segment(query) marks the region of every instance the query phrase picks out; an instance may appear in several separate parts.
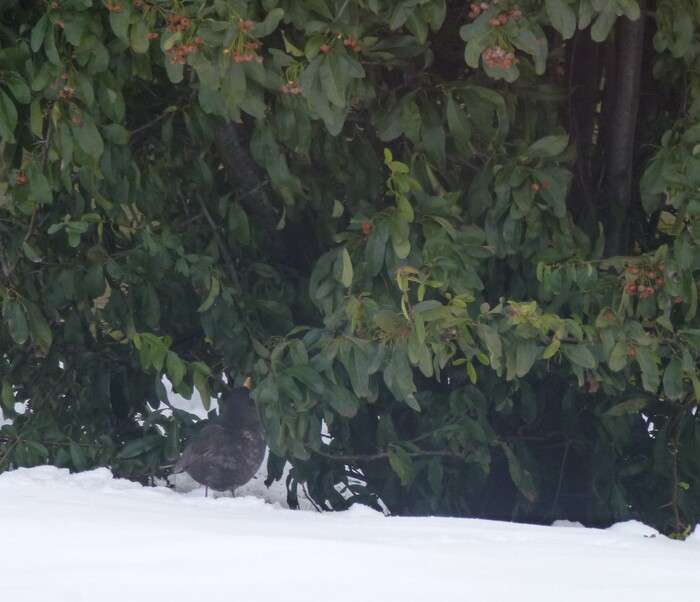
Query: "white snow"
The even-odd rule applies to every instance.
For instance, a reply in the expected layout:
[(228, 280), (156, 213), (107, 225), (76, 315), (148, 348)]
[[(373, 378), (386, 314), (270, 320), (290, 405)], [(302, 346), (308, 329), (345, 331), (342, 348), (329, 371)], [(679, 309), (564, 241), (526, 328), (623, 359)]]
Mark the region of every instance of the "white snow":
[(149, 488), (113, 478), (107, 468), (71, 475), (67, 470), (46, 466), (0, 474), (0, 589), (3, 599), (25, 602), (224, 601), (346, 602), (473, 601), (657, 602), (675, 599), (693, 600), (700, 589), (700, 536), (694, 534), (685, 542), (670, 541), (640, 523), (624, 523), (607, 530), (547, 527), (465, 519), (437, 518), (389, 518), (361, 506), (344, 513), (324, 514), (291, 511), (253, 497), (205, 498), (198, 492), (183, 494), (163, 487)]

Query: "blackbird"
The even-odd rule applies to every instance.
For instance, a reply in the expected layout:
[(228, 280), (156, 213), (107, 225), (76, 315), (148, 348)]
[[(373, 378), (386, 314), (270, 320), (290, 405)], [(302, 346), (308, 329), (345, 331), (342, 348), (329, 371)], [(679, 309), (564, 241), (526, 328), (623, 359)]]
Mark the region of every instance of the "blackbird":
[(240, 387), (232, 390), (224, 395), (222, 400), (226, 402), (222, 412), (217, 417), (210, 420), (190, 441), (173, 469), (174, 473), (185, 472), (196, 481), (208, 488), (219, 491), (231, 491), (248, 482), (255, 474), (262, 464), (266, 448), (265, 432), (257, 410), (246, 388)]

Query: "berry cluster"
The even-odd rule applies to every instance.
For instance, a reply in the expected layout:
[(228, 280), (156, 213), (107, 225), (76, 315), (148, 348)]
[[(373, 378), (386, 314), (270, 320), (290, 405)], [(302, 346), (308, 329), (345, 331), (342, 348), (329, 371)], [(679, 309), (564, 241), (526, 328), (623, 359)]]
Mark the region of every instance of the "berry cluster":
[[(489, 19), (489, 25), (496, 26), (505, 25), (509, 20), (518, 21), (522, 16), (522, 11), (516, 8)], [(469, 18), (473, 20), (480, 14), (489, 10), (490, 6), (487, 2), (475, 3), (475, 2), (470, 5), (470, 11), (468, 14)]]
[(292, 81), (289, 81), (280, 88), (280, 91), (285, 94), (289, 94), (296, 95), (301, 94), (302, 91), (300, 86), (296, 83)]
[(360, 53), (361, 51), (361, 47), (359, 44), (358, 40), (351, 38), (347, 38), (343, 40), (343, 45), (347, 47), (351, 47), (354, 52), (356, 53)]
[(255, 25), (253, 21), (247, 20), (241, 20), (238, 26), (238, 31), (231, 45), (223, 50), (223, 54), (232, 56), (236, 63), (255, 61), (259, 63), (263, 63), (263, 57), (258, 55), (256, 51), (260, 49), (262, 45), (257, 39), (247, 32)]
[(631, 296), (638, 294), (641, 299), (646, 299), (657, 291), (664, 283), (663, 273), (664, 265), (665, 264), (661, 263), (655, 266), (644, 267), (630, 264), (625, 267), (625, 272), (621, 283), (624, 293)]
[(105, 7), (108, 11), (117, 13), (121, 12), (124, 8), (122, 4), (107, 2), (105, 5)]
[(263, 63), (263, 57), (256, 54), (255, 50), (259, 49), (261, 45), (259, 42), (247, 42), (240, 49), (236, 48), (228, 48), (223, 50), (223, 54), (230, 54), (236, 63), (249, 62), (254, 60), (259, 63)]
[(170, 57), (171, 64), (177, 65), (178, 64), (186, 64), (186, 56), (195, 52), (199, 45), (204, 42), (200, 38), (196, 38), (193, 44), (182, 44), (178, 46), (174, 46), (170, 49), (165, 51), (165, 55)]
[(15, 184), (18, 185), (22, 185), (27, 183), (28, 182), (28, 178), (19, 172), (17, 172), (15, 176)]
[(468, 15), (470, 19), (474, 19), (482, 12), (488, 11), (490, 7), (488, 3), (484, 2), (479, 3), (471, 3), (470, 7), (471, 10)]
[(183, 31), (189, 27), (192, 21), (189, 17), (184, 16), (176, 14), (170, 14), (167, 19), (169, 24), (167, 27), (167, 31), (172, 32)]
[(536, 193), (537, 192), (541, 189), (547, 190), (549, 187), (549, 182), (545, 180), (544, 180), (539, 183), (538, 182), (534, 182), (530, 187), (532, 191)]
[(499, 46), (493, 46), (484, 50), (482, 54), (483, 61), (488, 68), (493, 68), (508, 69), (512, 63), (517, 64), (518, 61), (515, 57), (514, 53)]
[(73, 87), (69, 86), (64, 86), (62, 90), (59, 93), (59, 97), (64, 98), (71, 98), (73, 97), (75, 93), (75, 89)]
[(372, 224), (371, 222), (367, 220), (362, 223), (362, 232), (365, 236), (369, 236), (369, 235), (372, 231)]

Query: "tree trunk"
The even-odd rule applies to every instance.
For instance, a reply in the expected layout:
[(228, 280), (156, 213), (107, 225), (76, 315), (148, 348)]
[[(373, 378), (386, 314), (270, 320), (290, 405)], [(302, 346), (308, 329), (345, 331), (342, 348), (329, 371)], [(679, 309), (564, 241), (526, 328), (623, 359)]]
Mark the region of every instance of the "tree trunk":
[(605, 106), (607, 133), (606, 169), (602, 200), (607, 206), (608, 213), (606, 228), (606, 256), (626, 254), (630, 251), (630, 220), (633, 191), (633, 177), (635, 129), (638, 113), (644, 32), (644, 18), (645, 1), (639, 2), (643, 14), (636, 22), (624, 18), (618, 23), (612, 57), (606, 71), (607, 96)]

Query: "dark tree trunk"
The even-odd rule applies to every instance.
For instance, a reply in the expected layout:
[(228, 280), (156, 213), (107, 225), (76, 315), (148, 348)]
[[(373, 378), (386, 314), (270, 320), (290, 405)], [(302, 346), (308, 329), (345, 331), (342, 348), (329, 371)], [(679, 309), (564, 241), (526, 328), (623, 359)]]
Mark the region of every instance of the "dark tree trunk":
[(573, 144), (577, 147), (577, 154), (574, 172), (575, 177), (569, 201), (569, 208), (576, 223), (581, 224), (591, 235), (597, 231), (597, 184), (600, 174), (600, 165), (597, 141), (599, 123), (597, 107), (601, 100), (601, 69), (602, 49), (600, 45), (592, 40), (589, 28), (578, 32), (567, 46), (567, 71), (569, 75), (568, 86), (569, 96), (568, 111), (569, 127)]
[[(605, 175), (602, 201), (606, 204), (607, 213), (605, 254), (609, 256), (627, 254), (630, 249), (630, 218), (632, 210), (635, 145), (635, 128), (638, 114), (645, 19), (642, 15), (636, 22), (622, 18), (618, 24), (606, 69), (605, 125), (607, 129)], [(644, 15), (645, 4), (643, 0), (638, 3)]]

